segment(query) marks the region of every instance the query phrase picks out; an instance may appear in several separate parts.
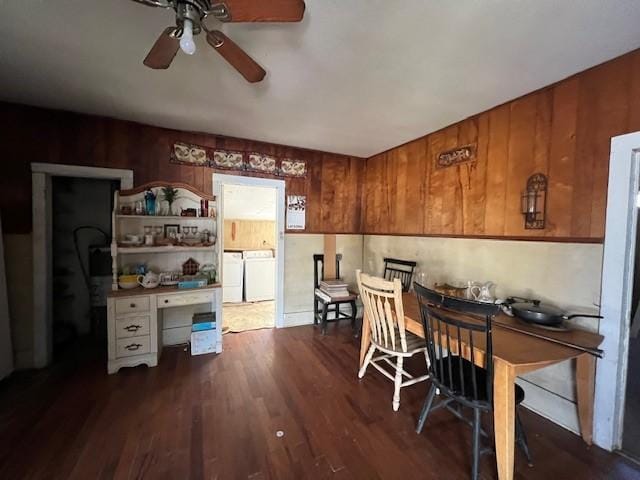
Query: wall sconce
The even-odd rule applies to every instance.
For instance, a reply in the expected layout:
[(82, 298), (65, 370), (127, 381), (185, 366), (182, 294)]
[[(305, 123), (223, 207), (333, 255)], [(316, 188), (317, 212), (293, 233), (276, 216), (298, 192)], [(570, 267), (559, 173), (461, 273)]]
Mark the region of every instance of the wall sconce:
[(547, 182), (547, 177), (541, 173), (536, 173), (528, 178), (526, 188), (521, 197), (522, 205), (522, 213), (524, 216), (524, 225), (525, 229), (545, 229)]

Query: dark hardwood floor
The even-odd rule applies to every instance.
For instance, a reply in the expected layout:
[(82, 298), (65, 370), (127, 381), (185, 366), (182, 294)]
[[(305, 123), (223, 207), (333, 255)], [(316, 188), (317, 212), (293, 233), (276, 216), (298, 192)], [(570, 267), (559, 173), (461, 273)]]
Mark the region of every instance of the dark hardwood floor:
[[(361, 382), (357, 378), (357, 345), (348, 326), (330, 326), (327, 337), (310, 327), (257, 331), (225, 335), (225, 352), (219, 356), (192, 357), (180, 348), (165, 349), (159, 367), (127, 369), (108, 377), (102, 352), (86, 348), (77, 350), (48, 370), (19, 373), (0, 384), (0, 479), (111, 479), (268, 479), (330, 478), (335, 479), (467, 479), (470, 467), (470, 429), (444, 411), (434, 412), (420, 436), (413, 431), (428, 384), (403, 389), (399, 413), (391, 411), (392, 384), (372, 369)], [(529, 468), (517, 450), (516, 479), (639, 479), (640, 468), (621, 457), (584, 444), (581, 439), (533, 413), (522, 412), (535, 465)], [(497, 478), (494, 456), (484, 456), (481, 468), (482, 479)], [(408, 369), (425, 368), (416, 360)]]

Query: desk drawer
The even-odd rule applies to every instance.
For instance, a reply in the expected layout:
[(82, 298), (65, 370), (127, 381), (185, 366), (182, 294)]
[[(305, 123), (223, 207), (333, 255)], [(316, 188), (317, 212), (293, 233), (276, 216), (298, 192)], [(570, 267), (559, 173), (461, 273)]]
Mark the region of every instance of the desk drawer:
[(181, 294), (159, 295), (157, 297), (157, 308), (175, 307), (178, 306), (193, 305), (213, 302), (213, 294), (210, 292), (190, 292)]
[(115, 306), (116, 314), (123, 314), (139, 312), (145, 312), (149, 311), (150, 301), (148, 296), (138, 296), (134, 297), (130, 297), (126, 298), (116, 299)]
[(116, 319), (116, 338), (118, 339), (138, 336), (149, 335), (150, 331), (150, 316), (134, 316), (130, 317)]
[(116, 340), (116, 355), (118, 358), (144, 354), (149, 353), (150, 349), (150, 336), (141, 336), (139, 337), (134, 337)]

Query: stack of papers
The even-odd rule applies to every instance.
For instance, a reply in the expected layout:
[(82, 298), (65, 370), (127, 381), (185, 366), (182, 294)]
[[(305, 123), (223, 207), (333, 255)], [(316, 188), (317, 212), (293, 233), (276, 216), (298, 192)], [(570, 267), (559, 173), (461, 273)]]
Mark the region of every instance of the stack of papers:
[(320, 282), (319, 286), (321, 292), (325, 294), (332, 299), (346, 297), (350, 295), (348, 288), (348, 284), (339, 278), (335, 280), (324, 280)]

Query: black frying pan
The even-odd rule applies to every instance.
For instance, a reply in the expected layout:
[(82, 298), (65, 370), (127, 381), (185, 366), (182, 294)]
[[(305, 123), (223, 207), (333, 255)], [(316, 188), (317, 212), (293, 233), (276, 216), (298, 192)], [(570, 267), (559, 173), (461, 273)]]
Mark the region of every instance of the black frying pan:
[(594, 318), (602, 319), (603, 317), (599, 315), (579, 314), (569, 314), (555, 306), (541, 304), (540, 300), (530, 300), (514, 297), (509, 299), (504, 303), (511, 311), (516, 316), (528, 322), (548, 326), (558, 326), (565, 320), (577, 317)]

